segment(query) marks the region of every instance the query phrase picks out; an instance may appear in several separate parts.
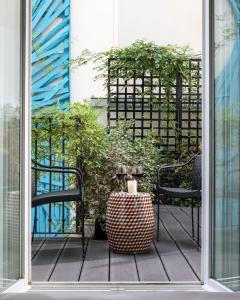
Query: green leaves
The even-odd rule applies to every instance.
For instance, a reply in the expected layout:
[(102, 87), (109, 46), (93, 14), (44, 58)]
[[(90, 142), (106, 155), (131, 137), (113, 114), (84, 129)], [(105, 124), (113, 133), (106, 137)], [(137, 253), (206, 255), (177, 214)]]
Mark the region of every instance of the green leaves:
[(145, 174), (143, 178), (139, 181), (139, 190), (151, 193), (154, 187), (156, 178), (156, 168), (159, 163), (160, 159), (160, 150), (156, 147), (157, 139), (150, 130), (147, 137), (143, 139), (132, 139), (132, 136), (130, 132), (131, 124), (125, 121), (118, 122), (117, 128), (112, 131), (109, 137), (108, 146), (106, 150), (106, 154), (108, 158), (114, 157), (114, 162), (113, 160), (109, 160), (110, 165), (109, 168), (114, 176), (117, 168), (121, 165), (126, 165), (127, 170), (130, 175), (134, 167), (139, 166), (143, 168)]
[[(86, 208), (87, 212), (92, 212), (94, 216), (104, 216), (106, 208), (106, 203), (111, 192), (120, 189), (115, 178), (116, 171), (119, 165), (125, 165), (130, 173), (135, 166), (142, 166), (146, 175), (140, 180), (140, 190), (150, 192), (152, 192), (155, 181), (156, 170), (160, 157), (159, 150), (155, 146), (157, 140), (151, 132), (144, 140), (139, 139), (133, 140), (130, 131), (131, 123), (123, 121), (118, 124), (117, 128), (112, 131), (109, 135), (106, 129), (99, 124), (97, 120), (98, 115), (95, 109), (87, 102), (70, 104), (68, 111), (63, 111), (59, 108), (45, 110), (33, 118), (33, 132), (32, 137), (34, 153), (37, 140), (38, 161), (49, 157), (49, 149), (48, 144), (51, 137), (51, 149), (53, 164), (61, 163), (64, 160), (66, 164), (80, 167), (84, 174), (85, 196)], [(62, 153), (62, 143), (63, 137), (65, 140), (65, 154)], [(73, 185), (75, 177), (69, 176), (69, 184)]]
[(113, 82), (117, 77), (127, 81), (134, 77), (140, 78), (144, 75), (151, 74), (158, 77), (162, 85), (165, 86), (165, 91), (168, 98), (170, 98), (172, 93), (171, 89), (176, 80), (176, 75), (178, 71), (184, 79), (188, 80), (189, 72), (189, 67), (188, 65), (189, 59), (199, 57), (198, 55), (194, 54), (189, 47), (181, 47), (174, 45), (161, 46), (150, 42), (146, 42), (142, 40), (137, 40), (128, 47), (122, 48), (111, 48), (110, 50), (103, 52), (94, 54), (90, 54), (88, 50), (84, 50), (80, 56), (72, 62), (73, 66), (85, 64), (89, 61), (93, 61), (95, 65), (95, 69), (98, 74), (95, 79), (104, 79), (105, 85), (107, 88), (108, 80), (108, 75), (111, 75)]

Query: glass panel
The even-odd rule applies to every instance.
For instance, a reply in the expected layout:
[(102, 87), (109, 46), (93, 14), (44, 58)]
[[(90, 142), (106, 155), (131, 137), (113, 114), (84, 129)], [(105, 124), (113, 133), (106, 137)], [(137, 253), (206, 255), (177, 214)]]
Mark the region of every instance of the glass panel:
[(20, 205), (19, 163), (20, 161), (19, 152), (20, 138), (19, 140), (20, 128), (20, 99), (21, 95), (20, 86), (21, 83), (20, 74), (20, 4), (21, 0), (8, 0), (6, 1), (0, 1), (0, 97), (0, 288), (5, 287), (14, 282), (20, 277)]
[(240, 290), (240, 233), (239, 229), (240, 219), (240, 152), (240, 32), (239, 28), (240, 14), (240, 0), (215, 0), (214, 24), (215, 50), (215, 101), (214, 105), (215, 109), (215, 199), (213, 209), (213, 277), (228, 287), (234, 290)]

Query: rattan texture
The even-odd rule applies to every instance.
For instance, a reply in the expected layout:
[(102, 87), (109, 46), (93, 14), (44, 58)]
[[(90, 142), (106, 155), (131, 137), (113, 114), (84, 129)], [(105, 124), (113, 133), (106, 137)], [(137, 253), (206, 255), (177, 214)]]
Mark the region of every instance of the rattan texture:
[(151, 245), (154, 233), (154, 215), (152, 201), (150, 194), (144, 193), (131, 194), (127, 193), (120, 193), (111, 193), (107, 206), (106, 227), (110, 248), (114, 251), (118, 253), (128, 254), (143, 253), (148, 251)]

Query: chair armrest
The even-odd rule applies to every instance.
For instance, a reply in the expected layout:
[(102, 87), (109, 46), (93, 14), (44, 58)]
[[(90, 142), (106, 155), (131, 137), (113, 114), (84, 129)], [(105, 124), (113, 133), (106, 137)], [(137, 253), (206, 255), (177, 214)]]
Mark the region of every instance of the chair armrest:
[(33, 160), (32, 159), (32, 163), (37, 166), (41, 168), (49, 169), (64, 170), (74, 170), (78, 172), (82, 178), (83, 180), (83, 175), (81, 170), (78, 168), (67, 166), (52, 166), (48, 165), (48, 166), (41, 164)]
[(33, 164), (37, 165), (36, 166), (32, 166), (32, 169), (36, 171), (43, 172), (61, 173), (64, 174), (72, 174), (76, 176), (77, 178), (79, 191), (81, 195), (81, 196), (83, 200), (83, 176), (81, 170), (77, 168), (71, 167), (50, 166), (43, 165), (32, 160)]
[(187, 165), (193, 161), (197, 155), (194, 155), (194, 156), (190, 158), (187, 162), (180, 164), (173, 165), (159, 166), (157, 170), (157, 185), (159, 188), (160, 184), (160, 172), (165, 169), (174, 169), (174, 168), (176, 169), (181, 168)]

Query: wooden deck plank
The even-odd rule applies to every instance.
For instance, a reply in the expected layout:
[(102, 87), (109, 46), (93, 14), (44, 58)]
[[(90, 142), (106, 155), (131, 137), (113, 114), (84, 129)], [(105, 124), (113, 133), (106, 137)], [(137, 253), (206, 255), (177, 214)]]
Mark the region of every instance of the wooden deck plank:
[(201, 257), (200, 252), (197, 248), (197, 246), (189, 236), (179, 224), (172, 215), (171, 215), (166, 207), (162, 206), (161, 209), (160, 215), (160, 219), (171, 236), (176, 242), (179, 247), (189, 262), (196, 275), (197, 275), (199, 279), (201, 276)]
[(134, 255), (127, 255), (114, 253), (113, 251), (110, 251), (110, 281), (117, 282), (134, 282), (139, 281)]
[[(191, 207), (179, 207), (179, 209), (185, 213), (190, 219), (191, 217)], [(194, 214), (194, 221), (197, 225), (197, 209), (195, 206), (193, 210)], [(200, 222), (201, 220), (201, 207), (200, 209)], [(202, 227), (201, 225), (201, 221), (200, 223), (200, 227)]]
[(138, 272), (140, 281), (169, 281), (159, 256), (154, 245), (152, 243), (151, 250), (147, 253), (135, 255)]
[[(182, 227), (184, 228), (191, 238), (192, 238), (192, 224), (191, 217), (185, 214), (185, 212), (178, 207), (172, 206), (166, 206), (167, 208), (181, 224)], [(197, 232), (198, 228), (197, 217), (194, 217), (194, 224), (195, 240), (197, 237)], [(199, 227), (200, 233), (200, 241), (201, 239), (201, 227)]]
[(147, 282), (156, 281), (196, 281), (200, 278), (201, 262), (201, 256), (195, 244), (185, 230), (189, 230), (191, 224), (191, 220), (188, 214), (180, 208), (166, 207), (160, 206), (160, 242), (154, 241), (152, 249), (149, 253), (136, 255), (123, 255), (109, 252), (108, 241), (100, 241), (90, 240), (85, 260), (82, 266), (81, 241), (72, 237), (66, 244), (64, 239), (47, 239), (41, 246), (41, 242), (37, 239), (33, 242), (32, 251), (34, 257), (32, 263), (33, 281), (47, 281), (50, 276), (50, 281), (77, 281), (81, 272), (80, 281), (87, 282), (105, 282), (109, 281), (116, 282), (130, 282), (143, 281)]
[(84, 262), (80, 279), (80, 281), (91, 282), (98, 282), (103, 281), (107, 282), (108, 281), (109, 271), (109, 251), (108, 242), (106, 241), (90, 240), (88, 244), (86, 256)]
[(31, 259), (33, 259), (37, 253), (38, 252), (45, 241), (45, 238), (36, 238), (32, 241), (31, 254)]
[(79, 238), (69, 238), (66, 244), (64, 249), (61, 254), (50, 279), (50, 281), (57, 281), (59, 282), (64, 281), (77, 282), (79, 279), (80, 274), (82, 266), (82, 246), (81, 239)]
[(55, 238), (51, 239), (47, 239), (43, 246), (34, 259), (33, 258), (32, 265), (32, 275), (33, 281), (48, 281), (48, 280), (55, 265), (57, 261), (59, 255), (63, 247), (64, 247), (65, 241), (64, 239), (58, 239)]
[(195, 275), (191, 268), (188, 264), (186, 260), (178, 248), (175, 243), (170, 237), (160, 222), (160, 237), (158, 243), (156, 240), (155, 245), (160, 255), (168, 275), (170, 279), (170, 281), (198, 281), (198, 279)]

